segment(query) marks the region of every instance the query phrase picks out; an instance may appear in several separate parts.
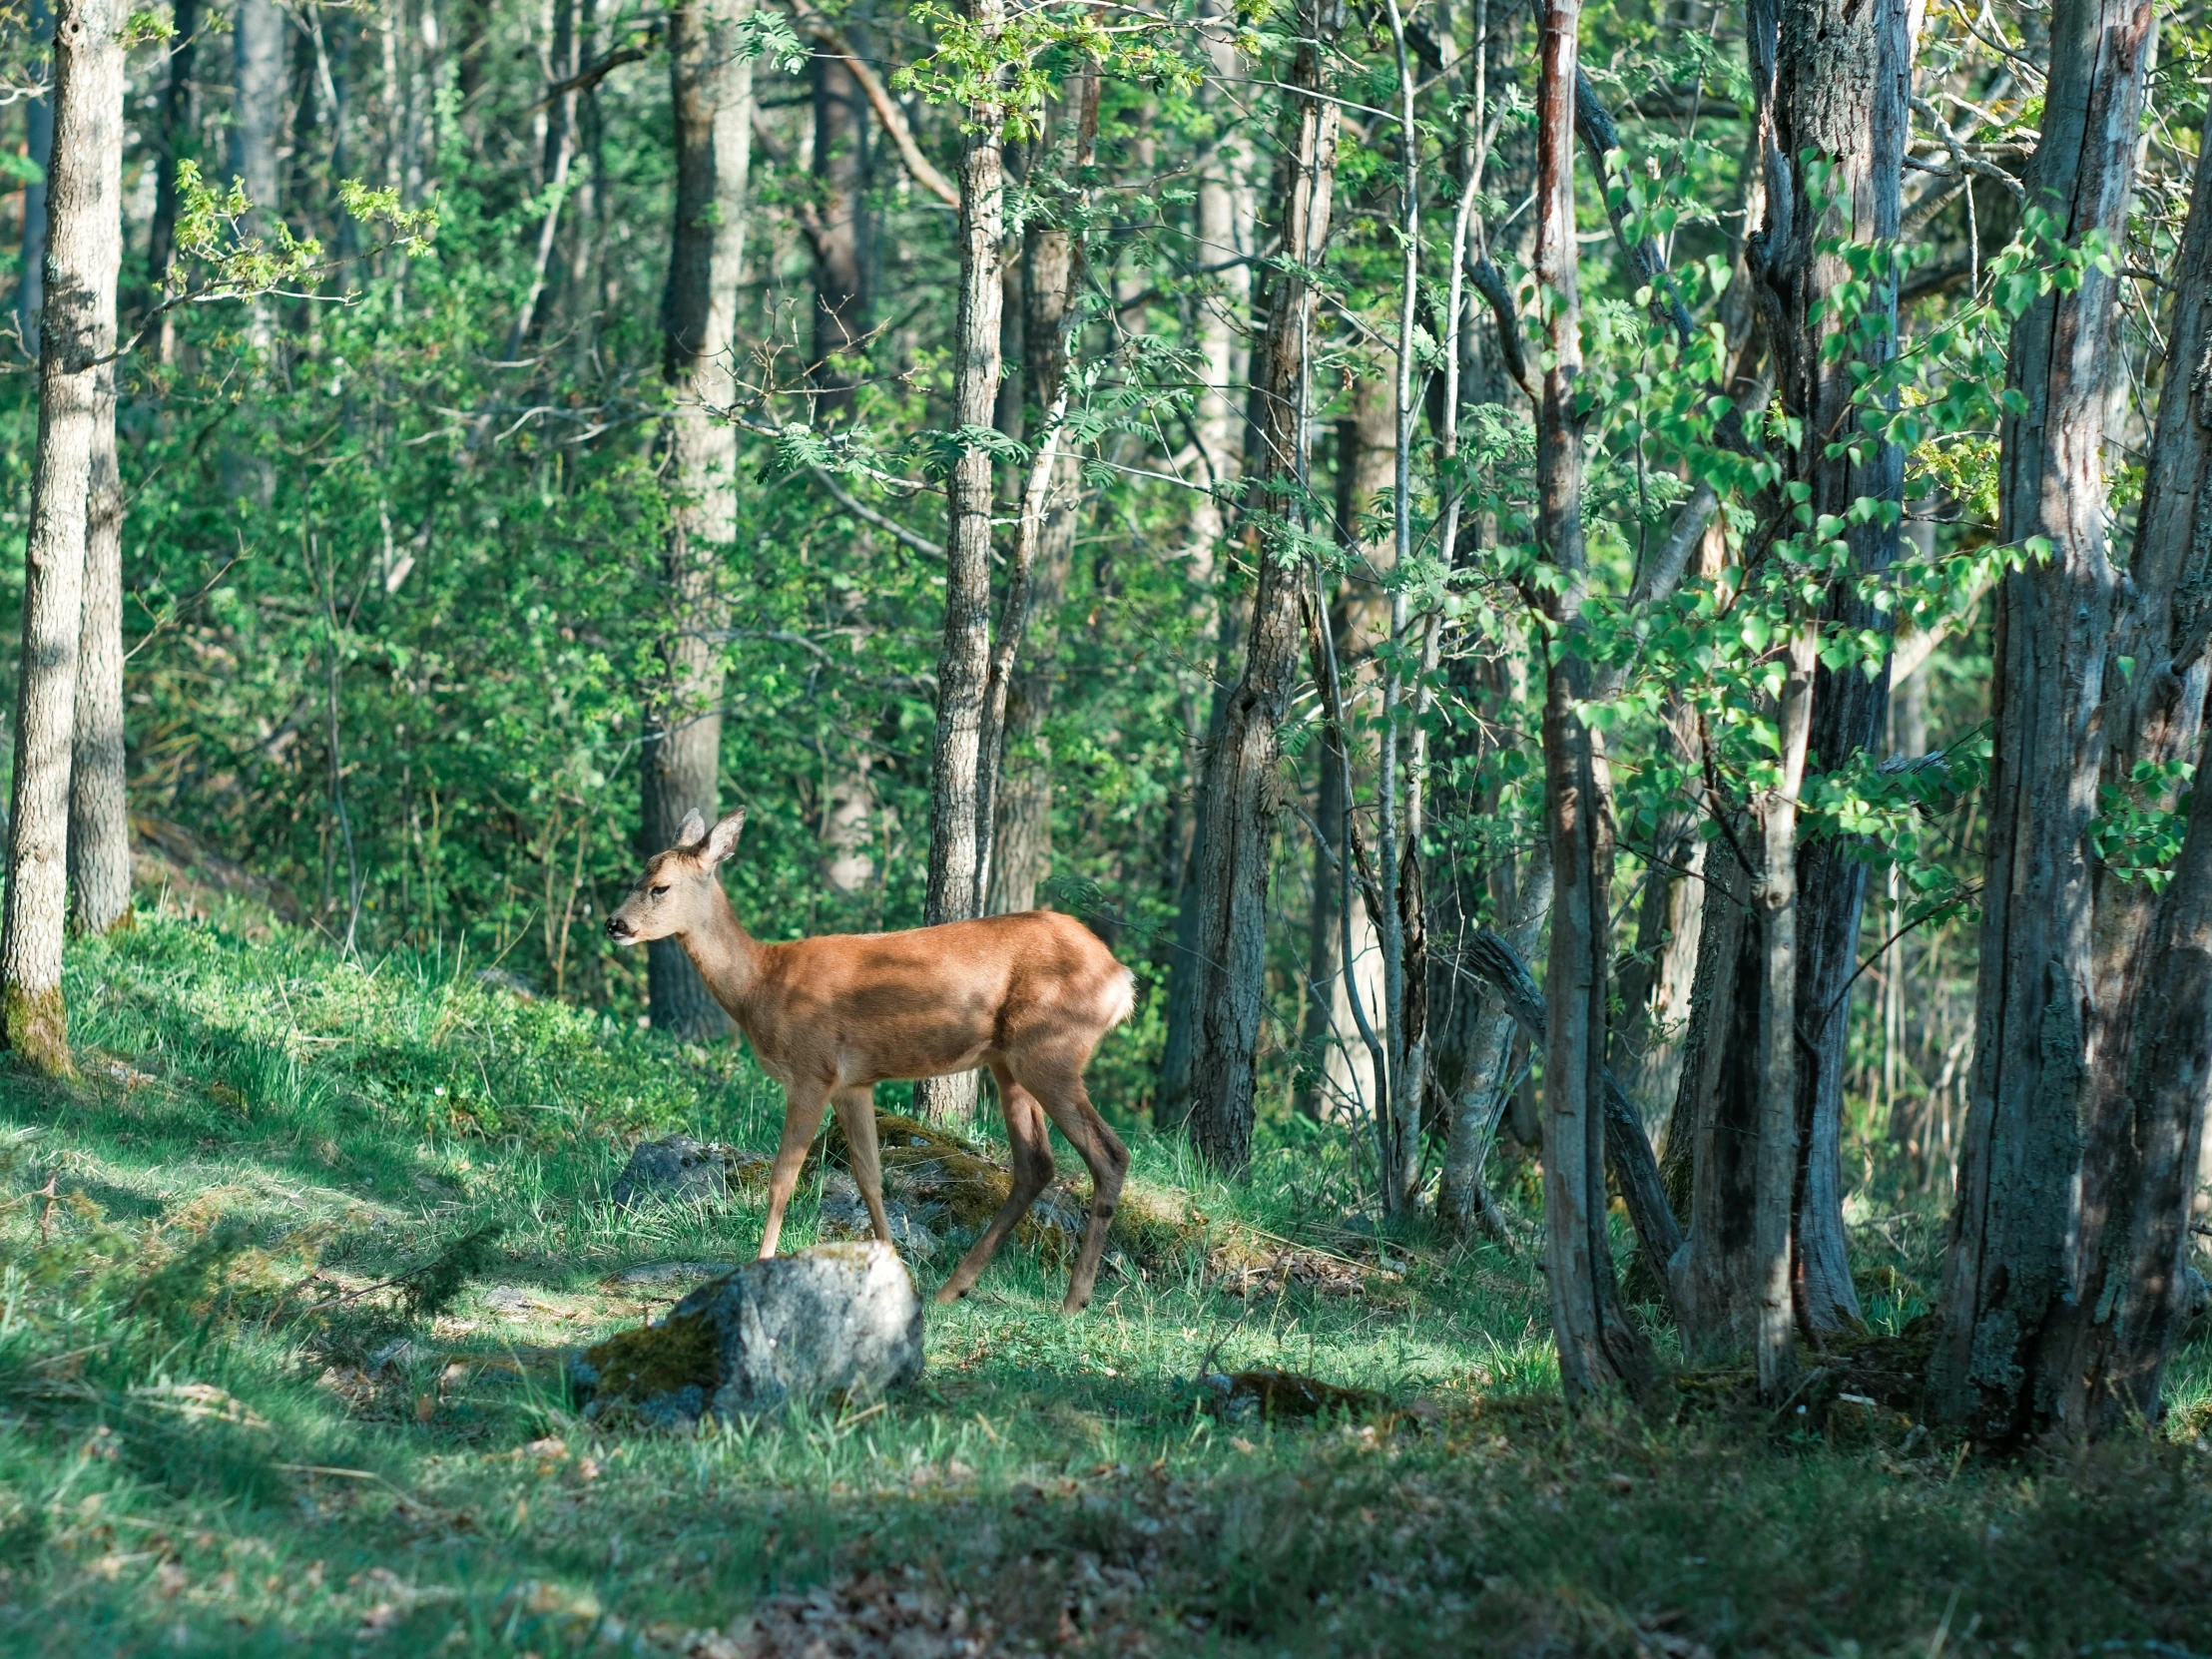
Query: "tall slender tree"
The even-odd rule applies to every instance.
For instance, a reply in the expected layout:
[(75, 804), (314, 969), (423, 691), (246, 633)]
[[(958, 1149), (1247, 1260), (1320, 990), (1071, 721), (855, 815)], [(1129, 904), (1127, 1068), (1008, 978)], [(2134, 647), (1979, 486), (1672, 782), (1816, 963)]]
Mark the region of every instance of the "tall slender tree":
[(126, 774), (121, 544), (125, 507), (117, 454), (115, 364), (100, 365), (88, 469), (87, 519), (78, 672), (75, 686), (69, 818), (68, 863), (74, 927), (86, 933), (105, 933), (130, 920), (131, 866)]
[(54, 147), (49, 182), (37, 455), (27, 547), (13, 796), (9, 831), (4, 925), (0, 925), (0, 1039), (32, 1065), (58, 1075), (73, 1070), (61, 980), (66, 899), (70, 773), (90, 493), (106, 372), (116, 338), (116, 299), (122, 249), (121, 188), (124, 77), (123, 18), (115, 0), (61, 0), (54, 17)]
[(1620, 1302), (1607, 1230), (1603, 1108), (1609, 988), (1611, 841), (1606, 765), (1595, 736), (1579, 714), (1592, 686), (1581, 635), (1590, 579), (1581, 518), (1583, 411), (1578, 405), (1581, 362), (1574, 172), (1579, 0), (1545, 0), (1539, 13), (1535, 271), (1546, 335), (1537, 412), (1537, 542), (1554, 575), (1544, 594), (1549, 638), (1542, 728), (1547, 830), (1554, 889), (1545, 985), (1546, 1021), (1543, 1128), (1545, 1267), (1564, 1391), (1577, 1404), (1624, 1386), (1641, 1393), (1654, 1378), (1648, 1343)]
[[(1043, 522), (1018, 530), (1036, 540), (1027, 607), (1034, 617), (1029, 648), (1008, 687), (988, 861), (985, 914), (1029, 909), (1051, 867), (1052, 757), (1044, 729), (1053, 697), (1059, 607), (1064, 599), (1079, 521), (1080, 463), (1058, 438), (1042, 502)], [(1069, 84), (1056, 127), (1032, 164), (1033, 196), (1047, 180), (1038, 176), (1039, 161), (1060, 184), (1024, 227), (1022, 300), (1024, 307), (1023, 398), (1040, 423), (1064, 400), (1086, 278), (1083, 217), (1097, 131), (1099, 76), (1088, 65)], [(1046, 442), (1041, 424), (1032, 427), (1032, 444)]]
[[(55, 95), (51, 81), (44, 95), (30, 100), (26, 110), (25, 160), (36, 170), (25, 186), (20, 278), (15, 307), (17, 329), (26, 352), (38, 351), (48, 223), (49, 175), (53, 148)], [(54, 12), (49, 0), (31, 0), (28, 17), (29, 30), (33, 43), (50, 45), (54, 37)]]
[[(168, 281), (175, 253), (175, 237), (179, 207), (179, 166), (189, 158), (197, 134), (196, 81), (198, 34), (201, 24), (199, 0), (173, 0), (167, 71), (161, 95), (154, 212), (148, 234), (148, 290), (157, 295)], [(163, 328), (159, 353), (166, 362), (174, 343), (173, 323)]]
[(1227, 697), (1209, 750), (1202, 792), (1194, 938), (1189, 956), (1192, 1020), (1188, 1123), (1193, 1144), (1217, 1168), (1240, 1169), (1250, 1160), (1266, 976), (1265, 948), (1270, 873), (1280, 810), (1280, 727), (1298, 676), (1303, 636), (1299, 608), (1312, 583), (1295, 531), (1305, 523), (1314, 289), (1311, 274), (1328, 240), (1341, 116), (1336, 103), (1321, 97), (1326, 56), (1342, 25), (1342, 0), (1300, 0), (1276, 183), (1282, 265), (1273, 284), (1264, 350), (1265, 380), (1253, 387), (1254, 432), (1247, 458), (1248, 512), (1243, 539), (1248, 558), (1257, 567), (1243, 673)]
[[(2037, 538), (2050, 549), (1998, 583), (1993, 679), (1994, 755), (1986, 795), (1988, 865), (1982, 889), (1973, 1067), (1930, 1391), (1932, 1410), (1985, 1438), (2007, 1440), (2036, 1429), (2049, 1415), (2044, 1354), (2070, 1291), (2067, 1266), (2082, 1118), (2093, 1068), (2121, 1062), (2094, 1050), (2094, 879), (2089, 838), (2105, 758), (2102, 720), (2118, 579), (2109, 557), (2104, 445), (2119, 277), (2091, 259), (2075, 282), (2052, 285), (2012, 324), (2006, 386), (2018, 398), (2003, 420), (1999, 486), (2000, 538), (2017, 547)], [(2155, 51), (2156, 9), (2146, 0), (2057, 0), (2050, 19), (2050, 67), (2039, 142), (2024, 177), (2026, 207), (2048, 217), (2042, 257), (2121, 237), (2132, 191), (2142, 113)]]
[[(2083, 1437), (2160, 1413), (2160, 1378), (2179, 1330), (2191, 1201), (2212, 1068), (2212, 788), (2190, 793), (2183, 846), (2162, 891), (2131, 870), (2100, 862), (2096, 871), (2094, 1067), (2090, 1078), (2069, 1263), (2070, 1289), (2053, 1315), (2036, 1384), (2040, 1411), (2061, 1432)], [(2156, 776), (2193, 757), (2204, 778), (2205, 653), (2212, 587), (2212, 385), (2179, 365), (2201, 363), (2212, 344), (2212, 171), (2200, 161), (2174, 279), (2165, 379), (2111, 653), (2133, 660), (2133, 673), (2107, 672), (2105, 788), (2122, 793), (2140, 768)]]
[(812, 166), (817, 196), (812, 205), (815, 301), (811, 377), (817, 389), (816, 418), (824, 424), (851, 417), (856, 364), (852, 356), (866, 333), (870, 308), (869, 256), (869, 128), (867, 104), (847, 59), (818, 51), (810, 61), (814, 134)]
[[(730, 585), (724, 566), (733, 549), (737, 525), (736, 429), (728, 412), (737, 400), (735, 306), (745, 246), (753, 71), (738, 27), (749, 0), (686, 0), (671, 12), (669, 34), (677, 177), (670, 264), (663, 303), (663, 372), (672, 396), (664, 436), (674, 492), (664, 539), (661, 574), (666, 611), (643, 751), (643, 839), (653, 851), (674, 844), (687, 814), (716, 822)], [(680, 945), (671, 939), (649, 945), (649, 989), (653, 1024), (680, 1035), (703, 1037), (725, 1033), (730, 1024)]]
[[(937, 706), (931, 770), (931, 832), (924, 919), (929, 925), (965, 919), (977, 913), (979, 860), (977, 786), (990, 649), (990, 576), (993, 473), (991, 452), (981, 439), (992, 427), (1001, 371), (1002, 253), (1004, 214), (1004, 106), (993, 82), (991, 96), (968, 107), (959, 172), (959, 281), (953, 350), (953, 421), (958, 452), (947, 478), (948, 519), (943, 633), (937, 668)], [(916, 1110), (939, 1119), (969, 1115), (977, 1095), (973, 1072), (916, 1084)], [(988, 50), (1004, 24), (1003, 0), (966, 0), (962, 13)]]

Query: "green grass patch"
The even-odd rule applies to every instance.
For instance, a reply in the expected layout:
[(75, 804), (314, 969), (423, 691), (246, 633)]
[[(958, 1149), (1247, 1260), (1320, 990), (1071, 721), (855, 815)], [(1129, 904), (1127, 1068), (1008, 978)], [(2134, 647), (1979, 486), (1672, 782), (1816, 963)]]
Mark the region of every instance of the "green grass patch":
[[(1364, 1228), (1341, 1138), (1309, 1125), (1273, 1132), (1249, 1184), (1211, 1183), (1173, 1146), (1131, 1130), (1136, 1179), (1204, 1220), (1108, 1274), (1090, 1314), (1063, 1320), (1064, 1262), (1048, 1241), (1010, 1243), (967, 1303), (930, 1312), (923, 1383), (879, 1405), (674, 1434), (594, 1429), (564, 1397), (559, 1356), (642, 1325), (690, 1287), (632, 1271), (659, 1263), (744, 1261), (759, 1243), (761, 1200), (616, 1211), (606, 1193), (636, 1137), (673, 1130), (764, 1150), (776, 1144), (781, 1097), (735, 1047), (701, 1051), (415, 958), (352, 964), (287, 931), (256, 941), (151, 917), (124, 937), (75, 946), (69, 979), (78, 1079), (0, 1075), (0, 1652), (805, 1653), (1077, 1651), (1256, 1655), (1421, 1651), (1656, 1654), (2212, 1652), (2212, 1460), (2197, 1441), (2212, 1395), (2202, 1350), (2184, 1357), (2170, 1430), (2061, 1463), (1987, 1465), (1869, 1417), (1851, 1437), (1780, 1428), (1723, 1404), (1673, 1423), (1563, 1417), (1539, 1274), (1525, 1255)], [(1927, 1216), (1869, 1213), (1858, 1235), (1864, 1289), (1885, 1332), (1923, 1312), (1939, 1231)], [(1203, 1373), (1293, 1373), (1384, 1397), (1317, 1392), (1318, 1415), (1219, 1408)], [(817, 1165), (786, 1238), (811, 1243), (826, 1165)]]

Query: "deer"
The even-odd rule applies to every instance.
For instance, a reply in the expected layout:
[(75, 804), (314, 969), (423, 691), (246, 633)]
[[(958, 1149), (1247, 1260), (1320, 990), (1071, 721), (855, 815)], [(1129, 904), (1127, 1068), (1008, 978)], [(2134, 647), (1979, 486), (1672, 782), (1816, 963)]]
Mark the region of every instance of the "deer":
[(760, 941), (739, 921), (717, 872), (735, 851), (747, 816), (741, 807), (709, 828), (699, 811), (686, 816), (674, 846), (651, 857), (638, 884), (607, 920), (606, 935), (619, 947), (677, 940), (786, 1096), (786, 1114), (771, 1177), (761, 1260), (775, 1258), (788, 1205), (828, 1104), (833, 1103), (875, 1239), (889, 1243), (872, 1098), (876, 1082), (930, 1078), (988, 1066), (997, 1084), (1012, 1155), (1011, 1193), (936, 1295), (941, 1304), (967, 1296), (1002, 1242), (1056, 1175), (1046, 1120), (1058, 1128), (1091, 1173), (1093, 1196), (1062, 1310), (1072, 1316), (1088, 1305), (1128, 1168), (1128, 1151), (1088, 1098), (1083, 1075), (1100, 1041), (1134, 1011), (1134, 977), (1099, 938), (1077, 919), (1046, 908), (883, 933), (823, 935), (784, 942)]

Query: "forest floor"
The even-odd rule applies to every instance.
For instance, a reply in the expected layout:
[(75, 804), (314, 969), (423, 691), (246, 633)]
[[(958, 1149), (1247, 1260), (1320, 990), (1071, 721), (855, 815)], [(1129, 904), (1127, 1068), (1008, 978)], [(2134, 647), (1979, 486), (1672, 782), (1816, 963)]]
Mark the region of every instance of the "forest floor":
[[(73, 947), (70, 990), (83, 1076), (68, 1085), (0, 1076), (0, 1652), (787, 1655), (1597, 1653), (1635, 1655), (2212, 1652), (2212, 1353), (2186, 1353), (2167, 1429), (2069, 1460), (1997, 1461), (1928, 1436), (1887, 1398), (1769, 1417), (1720, 1380), (1691, 1377), (1669, 1411), (1570, 1421), (1558, 1406), (1541, 1282), (1529, 1252), (1362, 1229), (1338, 1138), (1273, 1130), (1249, 1184), (1205, 1182), (1162, 1141), (1131, 1133), (1140, 1180), (1184, 1193), (1206, 1220), (1186, 1246), (1106, 1277), (1088, 1315), (1061, 1319), (1062, 1267), (1010, 1246), (965, 1304), (929, 1311), (925, 1380), (878, 1405), (676, 1435), (587, 1424), (562, 1394), (560, 1355), (656, 1314), (695, 1281), (634, 1270), (747, 1259), (763, 1224), (759, 1201), (618, 1211), (606, 1199), (630, 1143), (671, 1128), (760, 1149), (775, 1144), (778, 1098), (736, 1050), (685, 1049), (448, 962), (347, 962), (300, 933), (149, 919), (116, 940)], [(1893, 1332), (1923, 1307), (1938, 1227), (1914, 1209), (1864, 1218), (1857, 1241), (1874, 1322)], [(1275, 1367), (1376, 1393), (1308, 1420), (1217, 1412), (1199, 1376)], [(787, 1245), (815, 1237), (818, 1186), (808, 1188)]]

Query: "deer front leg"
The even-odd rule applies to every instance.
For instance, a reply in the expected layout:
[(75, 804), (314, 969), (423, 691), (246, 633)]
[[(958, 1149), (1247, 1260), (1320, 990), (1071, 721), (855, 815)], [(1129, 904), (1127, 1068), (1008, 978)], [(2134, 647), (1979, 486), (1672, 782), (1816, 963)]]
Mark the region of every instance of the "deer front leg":
[(892, 1242), (882, 1198), (879, 1152), (871, 1087), (864, 1086), (840, 1091), (834, 1100), (836, 1115), (847, 1142), (852, 1174), (868, 1212), (873, 1238), (886, 1243)]
[(787, 1084), (787, 1111), (782, 1138), (771, 1175), (769, 1213), (759, 1256), (764, 1261), (776, 1256), (786, 1210), (794, 1191), (808, 1151), (819, 1128), (829, 1095), (828, 1086), (809, 1080)]

